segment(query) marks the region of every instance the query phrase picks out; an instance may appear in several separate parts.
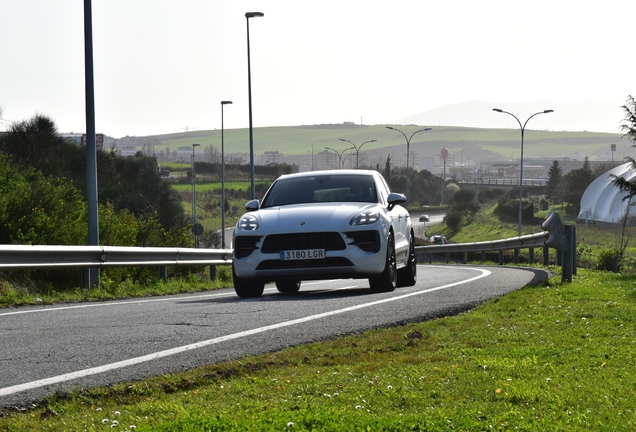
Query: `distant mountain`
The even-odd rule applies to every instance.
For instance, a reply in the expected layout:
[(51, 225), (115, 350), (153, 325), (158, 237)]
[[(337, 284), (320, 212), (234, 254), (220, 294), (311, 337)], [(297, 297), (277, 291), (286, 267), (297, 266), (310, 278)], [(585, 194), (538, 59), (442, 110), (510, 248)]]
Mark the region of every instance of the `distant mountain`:
[[(621, 107), (626, 101), (609, 99), (565, 101), (541, 101), (517, 103), (503, 103), (480, 101), (473, 101), (450, 105), (427, 111), (398, 120), (394, 124), (414, 124), (428, 126), (456, 126), (486, 128), (500, 128), (507, 123), (510, 128), (519, 127), (516, 121), (510, 115), (493, 112), (492, 108), (498, 108), (512, 113), (519, 118), (522, 124), (534, 113), (548, 109), (555, 110), (552, 113), (535, 117), (528, 124), (527, 129), (539, 129), (557, 131), (580, 131), (620, 133), (620, 126), (625, 116)], [(509, 118), (502, 119), (502, 115)]]

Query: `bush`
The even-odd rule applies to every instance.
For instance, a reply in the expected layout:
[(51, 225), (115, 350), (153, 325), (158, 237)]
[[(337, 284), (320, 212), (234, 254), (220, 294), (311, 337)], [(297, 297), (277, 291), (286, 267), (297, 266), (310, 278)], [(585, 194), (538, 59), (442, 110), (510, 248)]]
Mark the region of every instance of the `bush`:
[(68, 245), (85, 243), (87, 235), (87, 224), (86, 207), (80, 192), (71, 184), (63, 179), (47, 179), (41, 173), (33, 171), (19, 172), (0, 154), (0, 176), (3, 180), (0, 184), (0, 244), (35, 244)]
[(444, 221), (449, 228), (453, 231), (457, 231), (460, 228), (462, 220), (462, 213), (452, 208), (447, 211)]
[(621, 255), (620, 250), (616, 249), (611, 249), (600, 252), (598, 259), (597, 269), (612, 272), (620, 273), (621, 267)]

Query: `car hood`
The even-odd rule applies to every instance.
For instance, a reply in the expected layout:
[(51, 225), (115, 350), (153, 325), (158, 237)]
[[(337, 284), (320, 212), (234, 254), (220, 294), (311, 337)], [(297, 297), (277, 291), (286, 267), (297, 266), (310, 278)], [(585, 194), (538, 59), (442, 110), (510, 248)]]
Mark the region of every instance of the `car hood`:
[(378, 207), (377, 204), (361, 203), (320, 203), (318, 204), (304, 204), (265, 208), (253, 213), (259, 220), (262, 228), (266, 230), (284, 227), (294, 230), (302, 228), (310, 230), (323, 230), (337, 227), (338, 226), (348, 225), (350, 220), (363, 209), (372, 209)]

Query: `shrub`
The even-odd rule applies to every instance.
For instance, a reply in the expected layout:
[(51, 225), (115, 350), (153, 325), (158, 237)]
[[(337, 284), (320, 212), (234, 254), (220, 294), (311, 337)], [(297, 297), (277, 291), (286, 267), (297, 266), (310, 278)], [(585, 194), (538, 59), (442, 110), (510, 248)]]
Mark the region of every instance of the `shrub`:
[(462, 219), (462, 213), (452, 208), (447, 211), (444, 221), (449, 228), (454, 231), (457, 231), (461, 225)]
[(609, 250), (605, 250), (600, 253), (598, 259), (597, 269), (612, 272), (620, 272), (621, 268), (621, 255), (620, 250), (616, 249), (611, 249)]

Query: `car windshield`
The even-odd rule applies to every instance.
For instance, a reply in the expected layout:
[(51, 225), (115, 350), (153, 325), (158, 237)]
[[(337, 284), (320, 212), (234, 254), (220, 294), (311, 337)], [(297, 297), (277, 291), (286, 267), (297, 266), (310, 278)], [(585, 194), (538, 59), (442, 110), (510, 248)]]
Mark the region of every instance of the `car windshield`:
[(372, 175), (318, 175), (312, 176), (293, 177), (277, 180), (264, 198), (261, 208), (307, 203), (330, 202), (363, 202), (374, 203), (378, 202), (376, 190)]

